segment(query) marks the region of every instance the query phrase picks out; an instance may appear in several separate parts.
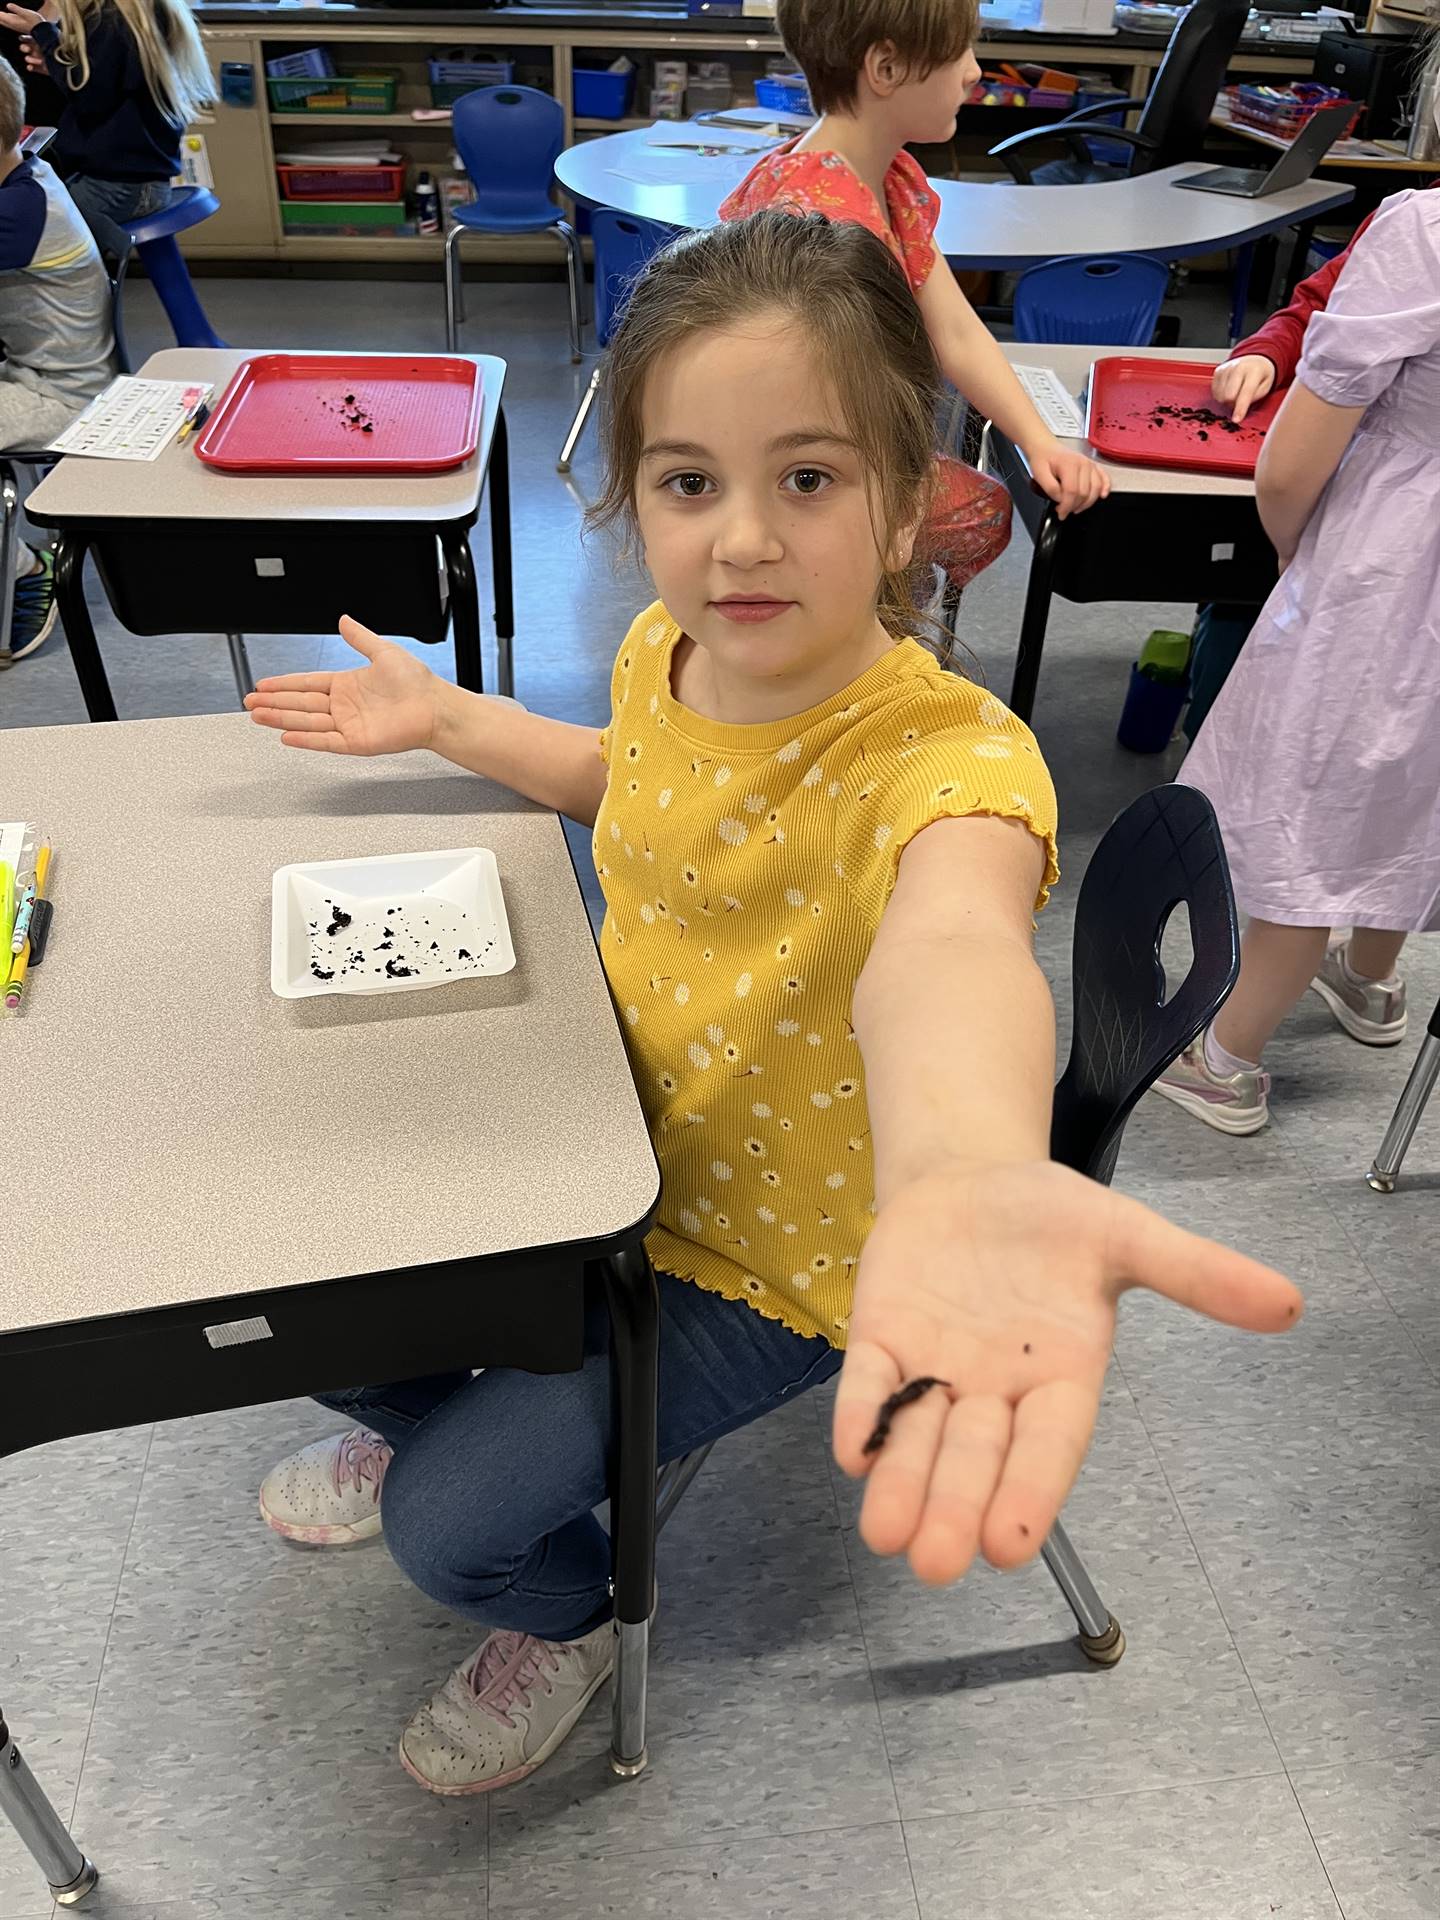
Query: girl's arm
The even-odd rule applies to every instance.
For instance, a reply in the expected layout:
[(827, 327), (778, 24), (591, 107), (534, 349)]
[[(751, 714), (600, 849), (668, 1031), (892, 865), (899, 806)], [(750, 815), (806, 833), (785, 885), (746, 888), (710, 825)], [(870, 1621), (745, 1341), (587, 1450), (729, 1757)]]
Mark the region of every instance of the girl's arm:
[(1293, 557), (1304, 528), (1335, 471), (1366, 409), (1362, 407), (1339, 407), (1319, 398), (1300, 380), (1290, 390), (1266, 436), (1256, 470), (1257, 504), (1262, 522), (1284, 568)]
[(428, 749), (471, 771), (497, 781), (528, 798), (592, 828), (608, 781), (598, 730), (534, 715), (508, 702), (466, 692), (439, 678), (404, 648), (382, 639), (348, 617), (341, 620), (340, 634), (369, 664), (354, 670), (270, 677), (244, 700), (256, 723), (282, 732), (282, 744), (307, 750), (366, 756)]
[(942, 371), (962, 395), (984, 416), (993, 421), (1023, 454), (1035, 480), (1060, 509), (1061, 517), (1083, 510), (1109, 493), (1109, 480), (1101, 467), (1074, 448), (1066, 448), (1045, 426), (999, 346), (977, 314), (937, 248), (933, 267), (916, 297)]
[[(997, 1566), (1018, 1566), (1042, 1547), (1083, 1460), (1103, 1387), (1120, 1293), (1143, 1285), (1214, 1318), (1259, 1331), (1280, 1331), (1298, 1319), (1301, 1299), (1289, 1282), (1256, 1263), (1179, 1230), (1131, 1201), (1047, 1160), (1055, 1034), (1048, 992), (1033, 959), (1030, 921), (1043, 866), (1040, 844), (1018, 823), (976, 818), (938, 821), (912, 840), (854, 997), (853, 1016), (864, 1062), (875, 1159), (877, 1215), (860, 1265), (835, 1413), (835, 1453), (846, 1470), (870, 1475), (861, 1518), (862, 1537), (879, 1553), (907, 1551), (916, 1574), (934, 1584), (960, 1578), (979, 1550)], [(899, 1387), (920, 1378), (938, 1382), (902, 1413), (878, 1455), (864, 1451), (881, 1406)]]

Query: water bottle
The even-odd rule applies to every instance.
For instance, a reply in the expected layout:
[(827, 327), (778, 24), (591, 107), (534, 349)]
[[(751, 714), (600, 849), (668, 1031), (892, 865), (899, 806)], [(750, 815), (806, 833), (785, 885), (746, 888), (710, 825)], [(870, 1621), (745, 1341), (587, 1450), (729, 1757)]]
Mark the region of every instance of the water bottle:
[(428, 171), (422, 171), (417, 182), (415, 198), (417, 230), (420, 235), (438, 235), (441, 230), (441, 214), (439, 193)]

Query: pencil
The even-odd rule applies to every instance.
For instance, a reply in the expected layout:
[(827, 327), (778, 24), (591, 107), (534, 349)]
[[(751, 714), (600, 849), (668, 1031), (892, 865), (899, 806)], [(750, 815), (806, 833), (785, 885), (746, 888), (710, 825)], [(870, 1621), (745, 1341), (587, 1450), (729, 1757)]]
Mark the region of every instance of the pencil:
[[(14, 959), (5, 985), (3, 1011), (6, 1016), (18, 1014), (23, 1003), (25, 985), (31, 953), (31, 944), (27, 937), (20, 955)], [(45, 897), (45, 889), (52, 852), (51, 846), (45, 845), (40, 850), (37, 860), (35, 882), (37, 899)]]

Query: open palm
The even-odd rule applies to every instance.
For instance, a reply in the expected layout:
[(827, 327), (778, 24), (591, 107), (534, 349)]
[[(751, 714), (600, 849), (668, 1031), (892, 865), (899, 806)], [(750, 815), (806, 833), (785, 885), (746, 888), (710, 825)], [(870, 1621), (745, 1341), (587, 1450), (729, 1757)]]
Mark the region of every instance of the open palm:
[(260, 681), (255, 692), (246, 696), (244, 705), (258, 724), (281, 731), (284, 746), (366, 757), (429, 747), (436, 729), (438, 678), (401, 646), (381, 638), (346, 615), (339, 624), (340, 636), (369, 663), (353, 670), (269, 677)]
[[(898, 1190), (879, 1211), (861, 1262), (835, 1413), (834, 1446), (838, 1463), (852, 1475), (870, 1471), (861, 1517), (861, 1537), (878, 1554), (908, 1553), (913, 1569), (924, 1580), (939, 1584), (960, 1578), (980, 1551), (996, 1567), (1018, 1567), (1041, 1548), (1080, 1469), (1097, 1415), (1121, 1293), (1145, 1286), (1216, 1320), (1262, 1332), (1284, 1331), (1300, 1317), (1301, 1297), (1290, 1282), (1251, 1259), (1180, 1230), (1144, 1207), (1055, 1164), (1038, 1162), (975, 1172), (938, 1170)], [(905, 1383), (932, 1377), (941, 1382), (896, 1415), (891, 1435), (873, 1457), (864, 1450), (883, 1402)]]

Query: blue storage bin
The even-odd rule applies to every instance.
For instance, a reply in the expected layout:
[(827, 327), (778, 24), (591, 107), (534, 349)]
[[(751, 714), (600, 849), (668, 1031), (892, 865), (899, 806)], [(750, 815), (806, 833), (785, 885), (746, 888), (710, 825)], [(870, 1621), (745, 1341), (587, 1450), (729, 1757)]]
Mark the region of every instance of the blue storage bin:
[[(1087, 132), (1086, 143), (1096, 164), (1127, 168), (1133, 157), (1132, 150), (1122, 143), (1092, 137)], [(1082, 88), (1076, 94), (1072, 111), (1079, 111), (1100, 104), (1112, 98), (1121, 103), (1127, 97), (1124, 92)], [(1108, 124), (1123, 126), (1126, 116), (1123, 110), (1111, 115), (1105, 115), (1089, 124), (1097, 126)]]
[(332, 57), (327, 50), (316, 48), (272, 58), (265, 62), (265, 71), (269, 78), (326, 78), (335, 76), (335, 69)]
[(1170, 743), (1189, 694), (1189, 675), (1177, 682), (1159, 682), (1142, 673), (1137, 663), (1132, 663), (1129, 686), (1116, 735), (1118, 743), (1134, 753), (1149, 754), (1162, 753)]
[(573, 73), (572, 92), (573, 111), (579, 117), (612, 120), (623, 119), (629, 110), (636, 75), (634, 69), (621, 73), (590, 69), (576, 68)]
[(798, 73), (791, 75), (771, 75), (759, 78), (755, 82), (756, 105), (774, 111), (805, 115), (814, 114), (808, 87), (803, 75)]
[(514, 61), (495, 59), (430, 58), (427, 62), (431, 86), (462, 87), (473, 90), (492, 85), (511, 85), (514, 78)]

